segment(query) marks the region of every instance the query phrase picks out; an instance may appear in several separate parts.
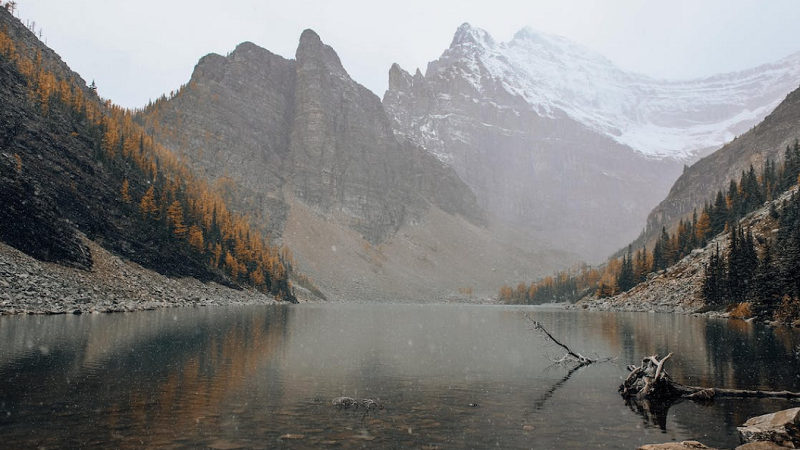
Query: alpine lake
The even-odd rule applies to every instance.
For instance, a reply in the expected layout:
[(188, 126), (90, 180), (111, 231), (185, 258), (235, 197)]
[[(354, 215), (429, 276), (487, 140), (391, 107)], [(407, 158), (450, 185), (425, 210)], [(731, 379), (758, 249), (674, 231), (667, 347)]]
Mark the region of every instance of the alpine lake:
[[(666, 368), (674, 380), (687, 385), (800, 391), (800, 331), (722, 319), (667, 314), (586, 312), (547, 307), (379, 304), (320, 304), (316, 305), (183, 308), (131, 313), (0, 317), (0, 448), (19, 449), (359, 449), (633, 449), (640, 445), (692, 439), (713, 447), (732, 448), (738, 444), (736, 427), (752, 416), (798, 406), (798, 402), (780, 399), (721, 399), (709, 404), (680, 402), (665, 410), (644, 410), (624, 402), (616, 390), (628, 373), (624, 366), (639, 363), (644, 356), (674, 352)], [(565, 353), (533, 329), (526, 313), (576, 352), (617, 359), (573, 370), (573, 366), (552, 363)], [(341, 396), (376, 400), (383, 408), (339, 408), (331, 402)]]

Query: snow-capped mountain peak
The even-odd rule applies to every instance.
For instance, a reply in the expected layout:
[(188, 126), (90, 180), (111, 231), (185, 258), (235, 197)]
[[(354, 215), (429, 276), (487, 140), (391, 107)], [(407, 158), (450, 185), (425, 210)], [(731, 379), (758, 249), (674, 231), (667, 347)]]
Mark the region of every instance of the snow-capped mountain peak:
[(453, 69), (475, 89), (470, 94), (483, 101), (496, 96), (498, 88), (517, 98), (521, 98), (534, 110), (545, 116), (554, 117), (562, 112), (590, 128), (634, 149), (647, 156), (685, 160), (693, 158), (701, 151), (721, 146), (762, 119), (792, 90), (800, 84), (800, 52), (779, 61), (743, 71), (684, 81), (657, 80), (647, 76), (623, 71), (602, 55), (564, 37), (543, 33), (528, 27), (521, 29), (508, 43), (497, 43), (488, 32), (465, 23), (458, 28), (451, 45), (438, 61), (430, 63), (425, 77), (452, 76)]
[(468, 45), (466, 46), (477, 45), (486, 48), (492, 48), (496, 46), (496, 43), (489, 33), (482, 29), (471, 26), (470, 24), (465, 22), (458, 28), (451, 43), (451, 48), (458, 46)]

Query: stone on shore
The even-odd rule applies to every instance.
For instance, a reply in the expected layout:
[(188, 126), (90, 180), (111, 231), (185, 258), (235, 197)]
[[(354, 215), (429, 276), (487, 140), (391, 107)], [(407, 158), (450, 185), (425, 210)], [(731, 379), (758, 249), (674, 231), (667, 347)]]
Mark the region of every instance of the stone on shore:
[(748, 443), (760, 441), (770, 441), (785, 447), (794, 448), (800, 447), (800, 407), (790, 409), (751, 418), (742, 427), (738, 427), (739, 435), (743, 443)]

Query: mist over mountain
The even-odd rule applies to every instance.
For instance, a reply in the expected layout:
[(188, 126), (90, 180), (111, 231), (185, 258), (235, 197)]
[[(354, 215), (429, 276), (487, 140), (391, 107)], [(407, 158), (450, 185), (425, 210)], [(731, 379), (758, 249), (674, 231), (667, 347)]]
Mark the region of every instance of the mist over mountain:
[(800, 54), (750, 70), (684, 82), (664, 81), (622, 71), (604, 57), (562, 37), (547, 35), (524, 28), (509, 43), (497, 43), (486, 31), (465, 24), (458, 28), (451, 44), (438, 60), (430, 62), (424, 75), (418, 70), (413, 76), (396, 65), (391, 68), (389, 87), (383, 98), (386, 111), (391, 116), (398, 136), (419, 144), (451, 166), (475, 192), (482, 207), (506, 222), (526, 225), (541, 239), (570, 246), (589, 260), (600, 260), (642, 231), (646, 215), (665, 195), (685, 163), (733, 138), (765, 117), (800, 80)]

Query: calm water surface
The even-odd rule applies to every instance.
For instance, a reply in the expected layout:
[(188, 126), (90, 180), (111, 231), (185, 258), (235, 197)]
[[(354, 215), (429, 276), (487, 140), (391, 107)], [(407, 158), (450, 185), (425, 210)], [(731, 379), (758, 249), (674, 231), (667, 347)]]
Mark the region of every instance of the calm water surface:
[[(0, 448), (243, 449), (317, 448), (530, 449), (632, 448), (647, 443), (697, 439), (709, 445), (732, 448), (737, 444), (735, 428), (750, 416), (799, 405), (785, 400), (725, 400), (707, 406), (682, 402), (665, 411), (641, 412), (624, 404), (616, 389), (627, 373), (624, 367), (654, 353), (676, 352), (668, 368), (674, 379), (687, 384), (737, 388), (800, 389), (800, 332), (788, 330), (774, 330), (741, 322), (645, 313), (597, 313), (530, 308), (434, 305), (321, 305), (294, 307), (197, 308), (108, 315), (0, 317)], [(618, 361), (576, 370), (553, 366), (548, 357), (561, 357), (561, 351), (540, 338), (522, 314), (528, 312), (577, 351), (619, 357)], [(339, 396), (379, 398), (385, 409), (368, 413), (334, 408), (330, 400)]]

